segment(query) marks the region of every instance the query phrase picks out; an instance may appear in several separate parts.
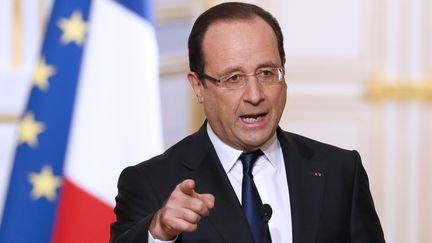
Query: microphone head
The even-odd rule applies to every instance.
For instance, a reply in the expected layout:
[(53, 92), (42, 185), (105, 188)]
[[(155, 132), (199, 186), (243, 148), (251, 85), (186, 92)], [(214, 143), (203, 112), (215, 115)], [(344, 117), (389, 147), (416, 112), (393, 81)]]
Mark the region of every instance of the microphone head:
[(262, 209), (262, 215), (266, 223), (268, 223), (272, 215), (272, 209), (270, 205), (268, 204), (263, 204)]

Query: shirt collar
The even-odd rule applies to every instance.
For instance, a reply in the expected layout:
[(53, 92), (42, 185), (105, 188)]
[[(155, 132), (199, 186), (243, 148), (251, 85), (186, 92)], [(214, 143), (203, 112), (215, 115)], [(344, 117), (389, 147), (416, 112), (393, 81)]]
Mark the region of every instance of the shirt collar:
[[(240, 156), (243, 151), (234, 148), (224, 143), (214, 132), (209, 124), (207, 122), (207, 132), (210, 139), (226, 173), (228, 174), (238, 160)], [(275, 133), (264, 145), (260, 147), (270, 164), (278, 170), (281, 168), (281, 162), (283, 161), (280, 144)]]

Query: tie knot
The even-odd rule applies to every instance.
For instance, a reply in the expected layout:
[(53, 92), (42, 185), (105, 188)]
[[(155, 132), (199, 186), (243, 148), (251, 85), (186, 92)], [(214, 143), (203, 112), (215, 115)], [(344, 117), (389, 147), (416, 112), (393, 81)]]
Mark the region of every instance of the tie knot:
[(252, 175), (252, 169), (254, 164), (259, 156), (263, 155), (263, 152), (260, 150), (257, 150), (253, 151), (243, 152), (240, 157), (240, 159), (243, 165), (243, 173), (245, 174)]

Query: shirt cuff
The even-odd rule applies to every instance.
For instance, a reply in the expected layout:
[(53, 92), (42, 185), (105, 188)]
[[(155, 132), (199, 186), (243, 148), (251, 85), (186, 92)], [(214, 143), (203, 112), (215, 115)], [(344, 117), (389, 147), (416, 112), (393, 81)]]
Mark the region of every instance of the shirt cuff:
[(174, 243), (178, 237), (177, 235), (173, 240), (168, 241), (164, 241), (156, 239), (155, 240), (150, 232), (149, 230), (148, 233), (148, 243)]

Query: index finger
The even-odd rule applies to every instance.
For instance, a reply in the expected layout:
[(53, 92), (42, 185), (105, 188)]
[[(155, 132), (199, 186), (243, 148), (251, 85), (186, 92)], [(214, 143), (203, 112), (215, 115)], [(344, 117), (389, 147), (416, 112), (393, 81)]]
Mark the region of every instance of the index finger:
[(195, 186), (195, 181), (191, 179), (186, 179), (178, 185), (181, 192), (185, 193), (186, 194), (191, 196), (196, 197), (196, 194), (194, 190)]

